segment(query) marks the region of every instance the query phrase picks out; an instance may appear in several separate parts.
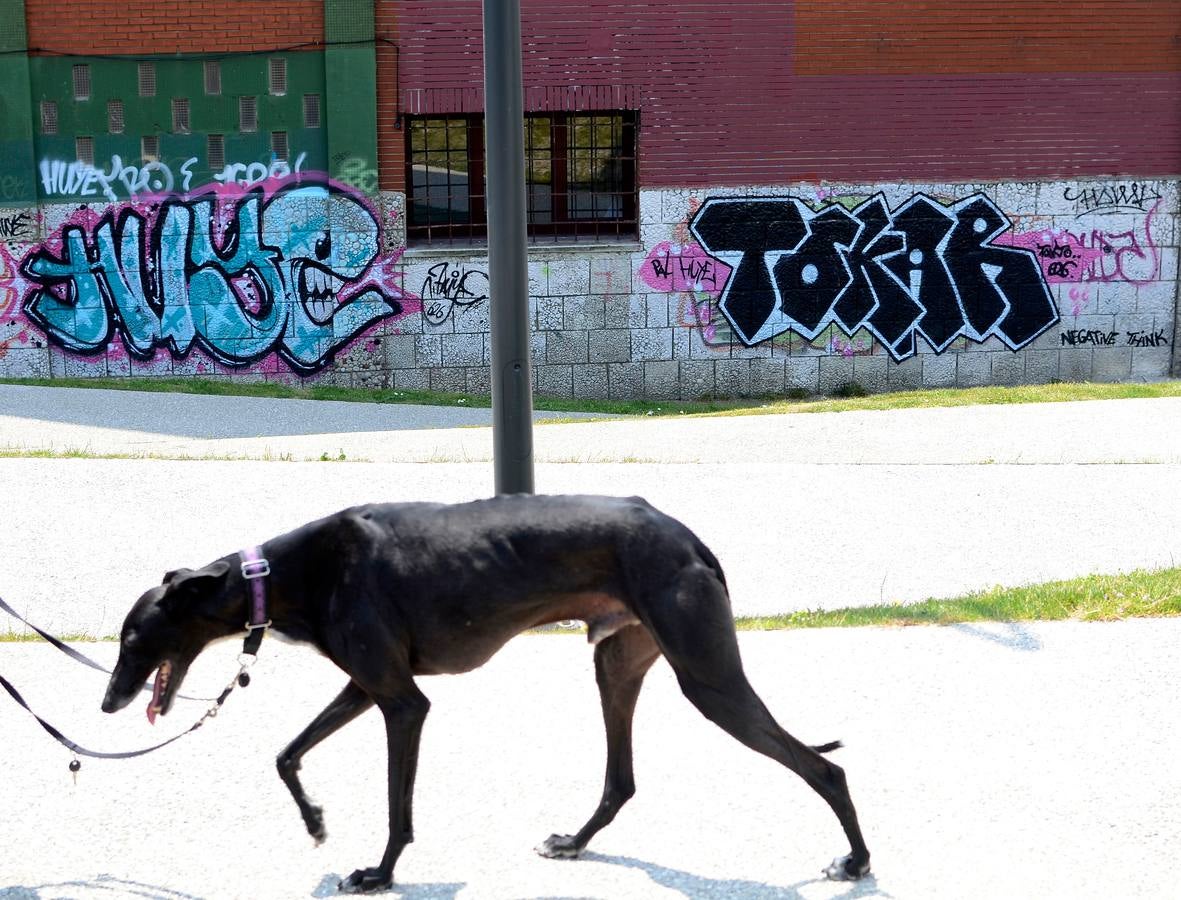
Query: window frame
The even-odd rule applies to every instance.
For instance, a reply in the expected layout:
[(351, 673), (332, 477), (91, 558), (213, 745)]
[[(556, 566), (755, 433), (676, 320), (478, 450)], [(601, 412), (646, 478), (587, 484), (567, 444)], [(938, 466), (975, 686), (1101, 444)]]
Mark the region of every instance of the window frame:
[[(526, 112), (522, 128), (537, 120), (550, 120), (548, 146), (531, 146), (531, 131), (526, 131), (527, 234), (532, 243), (590, 240), (596, 242), (635, 241), (639, 234), (638, 212), (639, 202), (638, 155), (639, 110), (612, 109), (608, 110)], [(408, 244), (431, 246), (479, 241), (487, 238), (484, 125), (483, 113), (404, 115), (407, 230)], [(464, 150), (415, 150), (415, 128), (425, 131), (431, 122), (465, 122), (469, 209), (467, 221), (424, 222), (416, 221), (416, 199), (431, 195), (429, 179), (422, 193), (415, 192), (415, 167), (430, 153), (450, 155)], [(579, 216), (570, 210), (571, 120), (583, 119), (599, 118), (608, 118), (619, 131), (618, 154), (611, 155), (620, 162), (617, 188), (590, 192), (596, 197), (616, 197), (620, 205), (619, 216)], [(550, 172), (549, 210), (534, 205), (530, 186), (545, 182), (530, 180), (533, 165), (540, 161)], [(615, 148), (615, 143), (606, 148), (594, 143), (574, 149), (595, 151)], [(447, 188), (448, 200), (452, 195), (449, 178)]]

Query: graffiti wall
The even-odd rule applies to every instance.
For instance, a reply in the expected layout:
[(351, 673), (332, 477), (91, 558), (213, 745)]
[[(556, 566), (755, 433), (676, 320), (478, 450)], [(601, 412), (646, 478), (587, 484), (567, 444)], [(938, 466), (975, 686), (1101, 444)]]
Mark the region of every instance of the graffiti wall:
[[(854, 381), (871, 390), (1063, 380), (1153, 380), (1171, 375), (1177, 326), (1178, 188), (1169, 181), (1075, 181), (961, 185), (809, 185), (640, 192), (641, 224), (637, 242), (533, 246), (529, 263), (534, 373), (539, 394), (626, 398), (780, 395), (797, 389), (826, 393)], [(0, 210), (0, 376), (180, 375), (329, 381), (336, 384), (482, 392), (489, 388), (489, 294), (486, 253), (481, 249), (405, 247), (402, 194), (372, 195), (360, 187), (292, 166), (231, 166), (207, 184), (194, 185), (185, 169), (143, 171), (116, 161), (89, 171), (42, 165), (45, 192), (61, 201), (36, 208)]]
[[(360, 338), (419, 309), (417, 300), (402, 292), (397, 264), (401, 251), (384, 241), (385, 215), (361, 193), (321, 176), (262, 166), (259, 172), (227, 166), (225, 177), (192, 191), (173, 192), (174, 180), (163, 166), (149, 173), (114, 162), (107, 173), (90, 167), (84, 174), (42, 166), (45, 177), (62, 179), (57, 187), (76, 196), (98, 195), (101, 202), (15, 211), (0, 217), (0, 371), (14, 374), (133, 374), (166, 374), (290, 373), (305, 377), (330, 367), (339, 352)], [(113, 195), (115, 181), (132, 196), (124, 202), (102, 203)]]

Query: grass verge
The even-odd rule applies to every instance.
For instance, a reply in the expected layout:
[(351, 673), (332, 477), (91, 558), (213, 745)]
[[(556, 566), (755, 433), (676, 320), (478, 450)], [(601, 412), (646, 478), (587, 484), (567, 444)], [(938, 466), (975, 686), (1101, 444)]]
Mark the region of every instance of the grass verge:
[(1113, 621), (1139, 617), (1161, 617), (1181, 615), (1181, 567), (1158, 570), (1140, 570), (1118, 575), (1097, 575), (1012, 588), (997, 587), (951, 599), (931, 599), (911, 604), (887, 604), (845, 609), (804, 611), (769, 617), (744, 617), (738, 620), (739, 628), (745, 630), (774, 630), (792, 628), (931, 625), (989, 621), (999, 622), (1072, 620), (1085, 621)]
[[(997, 588), (948, 599), (929, 599), (915, 604), (889, 604), (831, 610), (806, 611), (766, 617), (740, 617), (735, 622), (740, 631), (759, 631), (807, 628), (926, 625), (950, 625), (955, 623), (1076, 620), (1081, 621), (1114, 621), (1143, 617), (1169, 617), (1181, 615), (1181, 567), (1158, 570), (1140, 570), (1118, 575), (1097, 575), (1014, 588)], [(0, 643), (39, 640), (35, 635), (10, 631), (0, 633)], [(73, 633), (61, 639), (69, 641), (115, 640)], [(586, 633), (584, 628), (562, 629), (560, 633)]]
[[(1145, 399), (1181, 396), (1181, 380), (1149, 383), (1062, 383), (1011, 387), (949, 388), (842, 397), (820, 397), (792, 391), (789, 397), (770, 398), (639, 401), (588, 400), (535, 396), (534, 408), (557, 412), (595, 413), (620, 416), (745, 415), (802, 413), (1082, 401), (1112, 399)], [(33, 386), (89, 388), (226, 396), (452, 406), (486, 408), (492, 403), (487, 395), (384, 389), (370, 389), (206, 379), (172, 378), (74, 378), (66, 379), (0, 379), (0, 383)]]

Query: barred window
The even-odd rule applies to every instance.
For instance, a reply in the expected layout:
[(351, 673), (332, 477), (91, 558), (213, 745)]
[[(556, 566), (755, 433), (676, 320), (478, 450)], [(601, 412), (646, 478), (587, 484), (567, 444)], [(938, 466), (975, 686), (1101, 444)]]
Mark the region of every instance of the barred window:
[(90, 136), (78, 136), (76, 139), (76, 155), (77, 161), (90, 166), (94, 165), (95, 158), (94, 153), (94, 139)]
[(206, 95), (221, 95), (221, 67), (219, 61), (206, 61), (204, 64), (204, 91)]
[[(637, 236), (636, 115), (635, 111), (607, 111), (603, 112), (530, 114), (524, 118), (528, 233), (535, 239), (573, 237), (607, 240)], [(408, 208), (408, 237), (426, 244), (485, 237), (487, 233), (485, 181), (484, 124), (480, 114), (448, 117), (406, 117)]]
[(123, 133), (125, 126), (124, 105), (122, 100), (109, 100), (107, 104), (108, 129), (109, 133), (116, 134)]
[(242, 132), (256, 132), (258, 127), (257, 108), (257, 98), (253, 96), (243, 96), (239, 98), (239, 130)]
[(271, 133), (271, 150), (274, 159), (285, 161), (288, 159), (288, 133), (285, 131), (276, 131)]
[(304, 128), (317, 128), (321, 127), (321, 99), (319, 94), (305, 94), (303, 100)]
[(224, 134), (209, 134), (207, 137), (207, 160), (209, 169), (215, 173), (224, 170), (226, 165), (224, 139)]
[(58, 110), (57, 103), (52, 101), (42, 101), (40, 105), (41, 119), (41, 128), (42, 134), (51, 135), (57, 134), (58, 130)]
[(90, 66), (87, 64), (77, 64), (72, 66), (73, 90), (73, 95), (75, 100), (89, 100), (91, 93), (91, 79)]
[(190, 106), (188, 98), (174, 98), (171, 103), (172, 109), (172, 128), (173, 132), (183, 134), (191, 133)]
[(269, 59), (269, 93), (272, 95), (285, 95), (287, 91), (287, 59), (280, 57)]
[(138, 94), (142, 97), (151, 97), (156, 95), (156, 67), (154, 62), (141, 62), (138, 66)]
[(159, 137), (155, 135), (142, 136), (141, 143), (141, 157), (144, 162), (158, 161), (160, 157), (159, 144)]

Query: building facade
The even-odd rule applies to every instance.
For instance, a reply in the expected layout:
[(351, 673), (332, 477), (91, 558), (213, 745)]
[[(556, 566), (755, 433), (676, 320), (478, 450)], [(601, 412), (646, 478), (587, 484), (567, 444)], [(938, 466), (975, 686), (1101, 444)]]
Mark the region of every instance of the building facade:
[[(1068, 11), (1046, 2), (792, 2), (677, 5), (522, 0), (534, 384), (541, 395), (626, 398), (782, 395), (792, 391), (830, 392), (854, 381), (871, 390), (1063, 380), (1154, 380), (1174, 373), (1178, 315), (1179, 178), (1181, 174), (1181, 0), (1091, 0)], [(144, 13), (107, 1), (0, 0), (0, 377), (200, 376), (487, 392), (489, 355), (480, 0), (339, 0), (235, 4), (233, 18), (173, 9)]]

